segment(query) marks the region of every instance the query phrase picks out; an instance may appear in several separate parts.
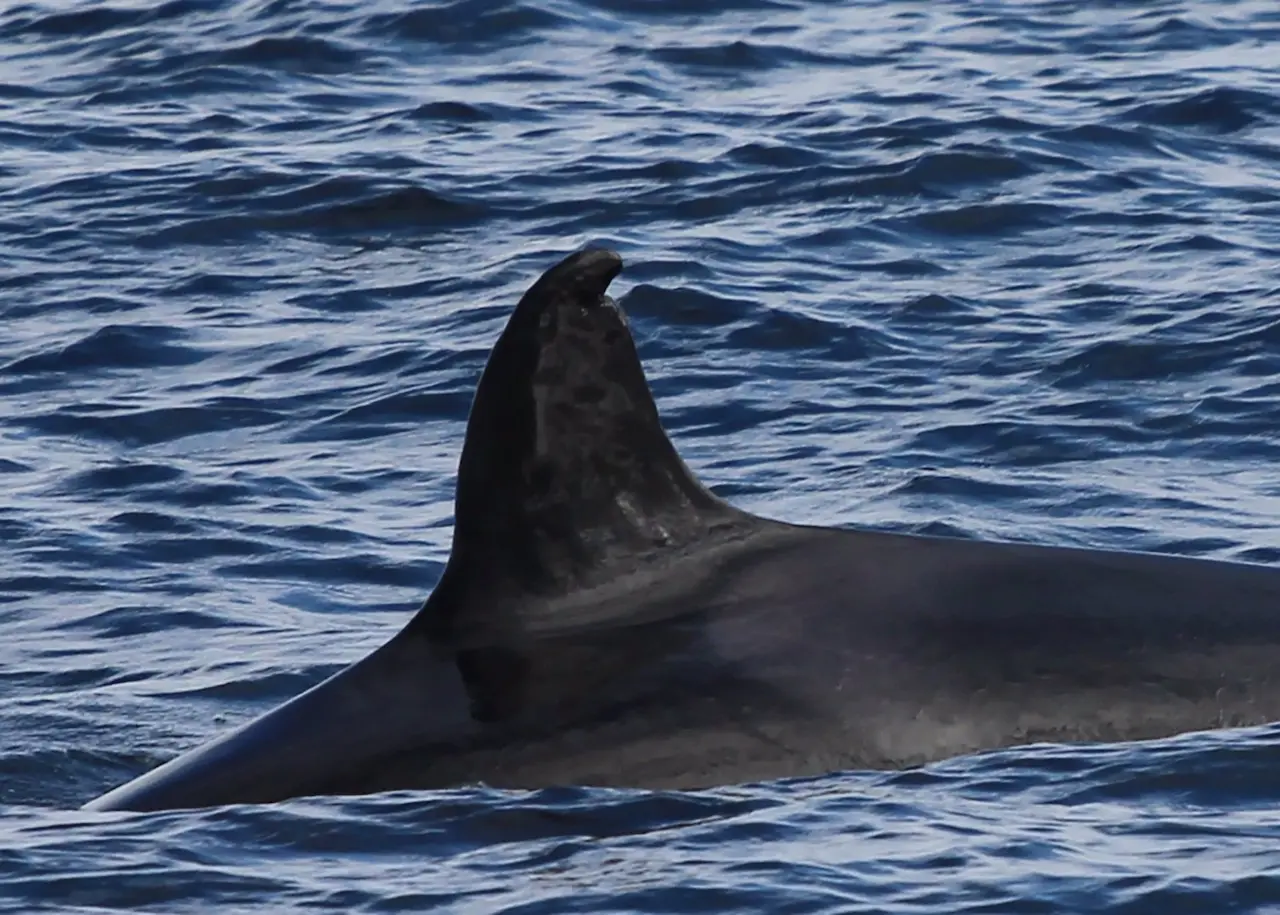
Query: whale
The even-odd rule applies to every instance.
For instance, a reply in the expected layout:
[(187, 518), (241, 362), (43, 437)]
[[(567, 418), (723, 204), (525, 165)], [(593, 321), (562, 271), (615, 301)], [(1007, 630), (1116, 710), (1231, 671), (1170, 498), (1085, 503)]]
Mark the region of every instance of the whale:
[(87, 802), (90, 810), (150, 811), (476, 785), (509, 790), (569, 786), (694, 789), (864, 769), (903, 769), (980, 751), (1037, 743), (1134, 741), (1280, 720), (1280, 569), (1256, 563), (791, 523), (746, 512), (710, 491), (684, 462), (664, 428), (624, 312), (607, 290), (624, 265), (614, 250), (590, 248), (573, 252), (538, 278), (517, 303), (489, 355), (474, 392), (457, 470), (452, 541), (445, 570), (420, 609), (383, 646), (282, 705)]

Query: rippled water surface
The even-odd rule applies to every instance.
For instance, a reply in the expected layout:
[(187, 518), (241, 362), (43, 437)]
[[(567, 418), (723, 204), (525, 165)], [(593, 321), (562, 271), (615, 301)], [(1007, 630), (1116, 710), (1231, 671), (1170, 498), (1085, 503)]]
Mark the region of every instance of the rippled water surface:
[(520, 292), (560, 255), (588, 242), (616, 246), (628, 264), (617, 283), (668, 428), (687, 461), (719, 492), (753, 511), (790, 520), (1280, 562), (1280, 11), (1273, 2), (821, 2), (648, 0), (394, 2), (9, 3), (0, 14), (0, 615), (0, 904), (4, 911), (335, 911), (1258, 912), (1280, 910), (1280, 728), (1219, 732), (1142, 745), (1028, 747), (904, 773), (861, 773), (685, 794), (584, 790), (406, 793), (148, 816), (75, 812), (80, 803), (317, 682), (395, 632), (434, 585), (450, 546), (453, 478), (471, 394), (488, 350)]

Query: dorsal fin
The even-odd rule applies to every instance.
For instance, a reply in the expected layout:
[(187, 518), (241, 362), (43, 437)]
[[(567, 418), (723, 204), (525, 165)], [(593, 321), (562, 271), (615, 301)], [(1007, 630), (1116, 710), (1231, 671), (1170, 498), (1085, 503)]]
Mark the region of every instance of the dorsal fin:
[(681, 459), (664, 431), (623, 312), (605, 292), (622, 267), (621, 257), (611, 250), (589, 249), (571, 255), (546, 272), (523, 296), (490, 354), (472, 404), (458, 472), (452, 551), (443, 577), (416, 621), (440, 640), (455, 644), (508, 636), (521, 629), (520, 603), (538, 603), (596, 586), (654, 563), (655, 555), (685, 548), (746, 517), (702, 487)]

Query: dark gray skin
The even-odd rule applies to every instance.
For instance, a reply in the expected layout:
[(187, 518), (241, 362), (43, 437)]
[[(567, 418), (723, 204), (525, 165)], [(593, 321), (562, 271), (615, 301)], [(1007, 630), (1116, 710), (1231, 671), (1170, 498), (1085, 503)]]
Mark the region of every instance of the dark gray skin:
[(798, 526), (747, 515), (708, 492), (681, 461), (662, 426), (623, 314), (605, 292), (622, 265), (613, 251), (589, 250), (572, 255), (546, 273), (522, 298), (494, 349), (477, 388), (459, 468), (454, 539), (446, 572), (420, 612), (386, 646), (287, 704), (90, 802), (90, 809), (154, 810), (477, 783), (518, 788), (571, 784), (691, 788), (862, 768), (907, 767), (973, 751), (1040, 741), (1130, 740), (1280, 720), (1280, 570), (1251, 564)]

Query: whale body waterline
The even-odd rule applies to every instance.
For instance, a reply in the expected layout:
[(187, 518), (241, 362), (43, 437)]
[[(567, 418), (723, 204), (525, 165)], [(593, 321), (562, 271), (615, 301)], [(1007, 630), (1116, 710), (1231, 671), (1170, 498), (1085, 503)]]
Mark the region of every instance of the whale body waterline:
[(989, 542), (788, 523), (746, 513), (710, 492), (685, 465), (664, 429), (625, 317), (606, 291), (623, 266), (616, 252), (588, 248), (551, 267), (521, 298), (493, 349), (477, 386), (458, 469), (453, 543), (445, 572), (421, 609), (389, 643), (294, 700), (89, 802), (91, 809), (153, 810), (479, 783), (518, 789), (570, 784), (662, 788), (695, 788), (861, 768), (907, 767), (979, 750), (1044, 741), (1131, 740), (1280, 720), (1280, 569), (1255, 564), (1138, 553)]

